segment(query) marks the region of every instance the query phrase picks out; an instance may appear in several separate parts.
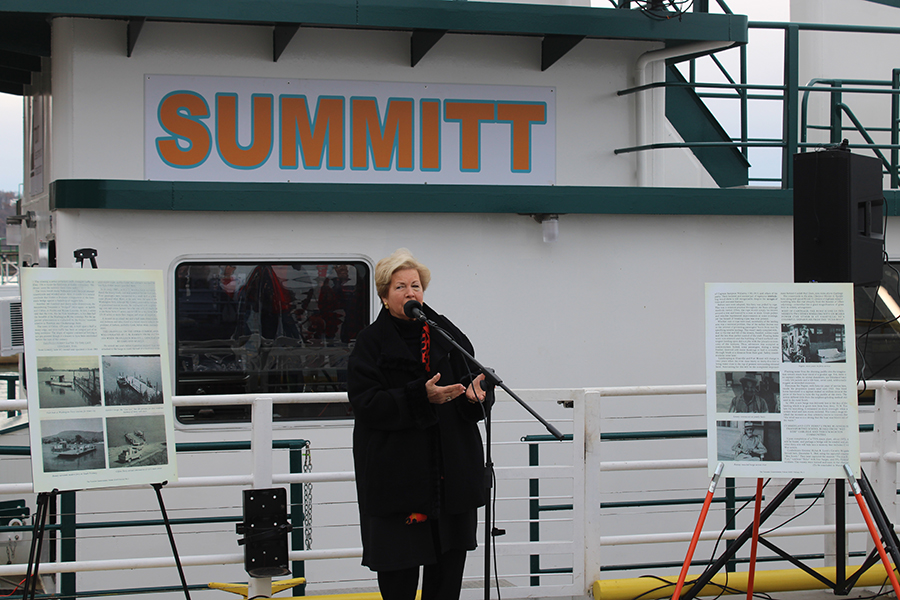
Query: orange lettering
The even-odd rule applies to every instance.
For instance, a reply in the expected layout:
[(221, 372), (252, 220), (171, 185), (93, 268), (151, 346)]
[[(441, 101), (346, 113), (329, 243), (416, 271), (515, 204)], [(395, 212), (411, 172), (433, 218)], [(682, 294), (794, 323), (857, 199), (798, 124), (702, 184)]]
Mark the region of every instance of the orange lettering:
[(413, 100), (389, 99), (383, 125), (379, 117), (377, 101), (371, 98), (351, 98), (352, 155), (350, 168), (358, 170), (368, 168), (368, 157), (370, 147), (375, 170), (386, 170), (390, 168), (395, 150), (397, 151), (397, 170), (411, 170), (413, 166)]
[(325, 145), (328, 146), (327, 169), (344, 169), (344, 101), (342, 97), (319, 97), (316, 114), (312, 125), (305, 96), (286, 96), (280, 96), (281, 110), (281, 168), (298, 168), (298, 146), (302, 154), (304, 169), (320, 169)]
[(223, 93), (216, 96), (217, 138), (218, 150), (224, 162), (233, 168), (246, 169), (256, 168), (265, 163), (271, 152), (273, 144), (273, 97), (269, 95), (253, 95), (251, 102), (251, 119), (252, 127), (250, 146), (242, 146), (238, 140), (237, 95)]
[(511, 122), (511, 129), (512, 171), (527, 172), (531, 170), (531, 123), (546, 123), (546, 107), (543, 103), (533, 104), (498, 103), (498, 121)]
[[(211, 148), (211, 135), (206, 125), (200, 119), (209, 118), (209, 109), (203, 97), (193, 92), (175, 92), (165, 97), (159, 105), (158, 116), (161, 127), (172, 137), (160, 137), (156, 139), (157, 150), (162, 160), (170, 166), (178, 168), (193, 168), (203, 163), (209, 155)], [(188, 143), (186, 150), (180, 146), (179, 140)]]
[(440, 170), (440, 145), (441, 141), (440, 134), (440, 100), (421, 100), (421, 107), (421, 170)]
[(489, 122), (495, 120), (495, 104), (491, 102), (479, 102), (445, 101), (445, 119), (449, 121), (460, 121), (460, 170), (465, 171), (480, 171), (480, 122)]

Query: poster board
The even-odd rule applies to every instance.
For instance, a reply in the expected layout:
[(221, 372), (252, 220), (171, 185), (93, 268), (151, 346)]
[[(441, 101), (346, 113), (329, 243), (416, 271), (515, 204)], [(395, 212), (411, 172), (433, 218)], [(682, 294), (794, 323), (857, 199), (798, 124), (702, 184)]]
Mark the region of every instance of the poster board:
[(26, 268), (21, 271), (21, 281), (27, 387), (34, 492), (45, 492), (156, 483), (177, 480), (174, 440), (174, 426), (168, 364), (162, 272), (143, 270)]
[(706, 327), (708, 467), (711, 477), (719, 461), (725, 464), (724, 474), (729, 477), (783, 477), (846, 478), (842, 467), (847, 463), (856, 474), (860, 469), (853, 289), (850, 283), (799, 283), (795, 284), (706, 284)]

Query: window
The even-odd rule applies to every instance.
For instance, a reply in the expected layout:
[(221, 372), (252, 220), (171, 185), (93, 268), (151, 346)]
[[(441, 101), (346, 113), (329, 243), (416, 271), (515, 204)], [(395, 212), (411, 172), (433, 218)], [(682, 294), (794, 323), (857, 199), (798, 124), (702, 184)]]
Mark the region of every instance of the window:
[(900, 380), (900, 274), (898, 270), (900, 262), (889, 262), (884, 266), (881, 286), (855, 286), (854, 292), (857, 345), (857, 368), (864, 378), (870, 380)]
[[(346, 370), (348, 358), (357, 334), (371, 321), (370, 267), (362, 261), (274, 262), (184, 262), (175, 269), (176, 395), (346, 391)], [(279, 420), (332, 419), (349, 418), (349, 407), (345, 402), (295, 405), (275, 405), (274, 419)], [(181, 423), (241, 422), (250, 420), (250, 406), (235, 405), (228, 407), (179, 407), (176, 414)]]

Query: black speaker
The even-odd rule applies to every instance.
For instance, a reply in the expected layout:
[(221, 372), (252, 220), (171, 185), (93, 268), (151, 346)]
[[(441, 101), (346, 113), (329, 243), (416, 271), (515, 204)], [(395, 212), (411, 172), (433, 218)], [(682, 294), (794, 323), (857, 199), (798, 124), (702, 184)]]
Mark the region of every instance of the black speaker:
[(795, 154), (793, 165), (794, 188), (793, 193), (794, 282), (850, 282), (857, 285), (877, 283), (882, 279), (884, 235), (884, 213), (883, 180), (881, 162), (876, 158), (857, 155), (841, 148)]

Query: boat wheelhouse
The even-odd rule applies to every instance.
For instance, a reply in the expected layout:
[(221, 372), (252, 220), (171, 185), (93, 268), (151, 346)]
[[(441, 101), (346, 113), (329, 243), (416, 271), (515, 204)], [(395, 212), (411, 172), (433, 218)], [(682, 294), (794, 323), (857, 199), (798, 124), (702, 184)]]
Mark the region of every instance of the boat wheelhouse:
[[(83, 249), (94, 249), (99, 268), (160, 270), (164, 273), (172, 389), (176, 392), (180, 478), (167, 489), (167, 505), (179, 507), (178, 535), (192, 585), (243, 578), (234, 532), (240, 489), (266, 483), (291, 487), (294, 574), (308, 576), (307, 594), (366, 591), (375, 585), (360, 563), (349, 447), (352, 422), (345, 399), (345, 365), (355, 334), (378, 310), (371, 274), (378, 259), (405, 245), (436, 275), (425, 300), (468, 332), (481, 358), (570, 436), (554, 444), (512, 402), (500, 401), (496, 436), (503, 529), (498, 573), (504, 597), (603, 596), (603, 581), (678, 571), (699, 498), (707, 488), (704, 431), (704, 282), (793, 282), (792, 154), (847, 140), (851, 150), (884, 158), (887, 255), (900, 256), (892, 230), (897, 214), (897, 80), (890, 61), (900, 33), (900, 10), (893, 1), (792, 2), (792, 23), (753, 22), (719, 2), (618, 1), (597, 6), (403, 0), (217, 2), (213, 4), (135, 1), (113, 8), (98, 0), (8, 0), (0, 10), (2, 41), (2, 92), (22, 94), (26, 107), (26, 179), (18, 220), (22, 268), (71, 268)], [(180, 589), (176, 582), (160, 583), (155, 560), (169, 552), (163, 536), (141, 543), (104, 532), (116, 527), (152, 526), (156, 510), (145, 489), (63, 494), (52, 549), (41, 572), (60, 575), (45, 586), (67, 597), (116, 589), (162, 596)], [(866, 380), (897, 379), (897, 333), (891, 323), (898, 277), (887, 267), (884, 286), (856, 291), (861, 330), (876, 328), (866, 339)], [(864, 448), (881, 490), (896, 490), (896, 426), (894, 383), (867, 392)], [(34, 508), (21, 403), (9, 403), (1, 493), (26, 515)], [(833, 567), (839, 543), (828, 526), (833, 511), (816, 506), (790, 534), (790, 550)], [(724, 528), (748, 490), (733, 481), (715, 514)], [(729, 61), (741, 71), (748, 61), (762, 70), (763, 84), (720, 73)], [(817, 481), (800, 490), (794, 505), (832, 493)], [(859, 523), (852, 523), (849, 554), (857, 558), (865, 544)], [(753, 36), (776, 57), (752, 63)], [(481, 575), (474, 557), (465, 578), (475, 587)], [(5, 565), (0, 577), (13, 580), (22, 567)], [(64, 564), (85, 561), (75, 576)]]

